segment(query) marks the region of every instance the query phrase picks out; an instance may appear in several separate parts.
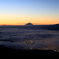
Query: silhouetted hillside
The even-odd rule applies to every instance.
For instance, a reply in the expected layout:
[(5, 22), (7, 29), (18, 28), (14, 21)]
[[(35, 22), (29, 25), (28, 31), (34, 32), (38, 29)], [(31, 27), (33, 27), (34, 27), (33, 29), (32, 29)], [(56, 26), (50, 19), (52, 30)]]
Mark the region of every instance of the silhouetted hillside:
[(1, 52), (4, 53), (20, 53), (18, 54), (23, 53), (28, 53), (26, 52), (30, 53), (34, 53), (37, 52), (38, 53), (43, 52), (47, 53), (48, 52), (56, 52), (58, 51), (48, 50), (41, 50), (37, 49), (29, 50), (20, 50), (22, 49), (17, 50), (10, 48), (0, 45), (0, 54)]
[(59, 24), (54, 24), (56, 25), (52, 25), (44, 27), (45, 29), (52, 30), (58, 30), (59, 32)]

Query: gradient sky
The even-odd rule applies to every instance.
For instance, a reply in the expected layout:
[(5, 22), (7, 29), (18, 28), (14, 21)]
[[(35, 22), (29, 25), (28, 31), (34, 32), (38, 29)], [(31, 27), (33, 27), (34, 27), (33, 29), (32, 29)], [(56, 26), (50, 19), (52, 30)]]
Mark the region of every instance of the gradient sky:
[(54, 24), (59, 23), (59, 0), (0, 0), (0, 25), (23, 25), (29, 22), (33, 23), (33, 24), (37, 25), (40, 24), (38, 25), (43, 24)]

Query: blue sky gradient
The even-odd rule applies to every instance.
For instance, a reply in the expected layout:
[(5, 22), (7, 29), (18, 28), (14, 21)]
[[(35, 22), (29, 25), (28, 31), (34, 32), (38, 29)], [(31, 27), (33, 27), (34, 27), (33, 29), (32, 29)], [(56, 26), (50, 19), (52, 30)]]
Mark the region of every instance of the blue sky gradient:
[[(36, 20), (38, 21), (41, 21), (41, 24), (43, 20), (45, 20), (46, 17), (47, 17), (47, 21), (50, 21), (51, 19), (53, 19), (52, 21), (54, 20), (54, 21), (56, 21), (56, 23), (59, 22), (59, 0), (0, 0), (0, 15), (2, 15), (4, 17), (4, 15), (9, 15), (10, 16), (12, 15), (12, 16), (16, 16), (16, 18), (17, 18), (17, 16), (19, 16), (19, 19), (18, 20), (17, 19), (15, 19), (15, 21), (17, 20), (18, 23), (22, 19), (22, 21), (21, 22), (22, 23), (22, 21), (27, 21), (25, 22), (26, 23), (26, 22), (29, 22), (29, 21), (33, 23), (35, 23), (36, 22), (37, 24), (38, 22), (36, 22)], [(2, 22), (1, 20), (4, 20), (2, 17), (0, 17), (0, 21)], [(25, 17), (24, 19), (20, 18), (20, 15), (21, 17)], [(26, 17), (28, 17), (27, 20), (26, 20)], [(41, 21), (41, 18), (43, 18), (42, 21)], [(28, 18), (30, 18), (30, 20), (28, 20)], [(36, 18), (39, 18), (39, 19), (36, 19)], [(6, 16), (8, 18), (8, 16)], [(31, 19), (31, 17), (33, 18)], [(4, 24), (4, 22), (2, 24)], [(6, 19), (5, 20), (7, 21)], [(35, 18), (35, 17), (37, 17)], [(49, 19), (49, 18), (51, 18)], [(13, 21), (13, 19), (12, 20)], [(6, 24), (6, 22), (5, 23)], [(34, 18), (34, 19), (33, 19)], [(35, 20), (34, 19), (35, 19)], [(9, 21), (9, 20), (8, 20)], [(35, 22), (34, 21), (35, 21)], [(24, 22), (23, 22), (24, 23)], [(17, 23), (16, 24), (17, 24)]]

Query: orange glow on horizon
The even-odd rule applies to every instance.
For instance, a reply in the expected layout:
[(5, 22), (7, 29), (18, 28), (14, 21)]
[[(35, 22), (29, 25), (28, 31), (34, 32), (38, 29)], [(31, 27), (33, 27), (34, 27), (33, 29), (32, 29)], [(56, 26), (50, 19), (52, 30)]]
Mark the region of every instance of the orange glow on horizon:
[[(50, 23), (51, 24), (47, 23), (31, 23), (34, 25), (48, 25), (59, 24), (57, 23), (52, 23), (54, 24)], [(21, 23), (19, 24), (0, 24), (1, 25), (24, 25), (28, 23)]]
[(20, 15), (8, 14), (0, 14), (0, 25), (24, 25), (30, 22), (31, 23), (34, 25), (47, 25), (54, 24), (58, 24), (59, 20), (59, 19), (58, 15), (57, 17), (55, 16), (56, 17), (52, 16), (52, 17), (49, 15), (43, 15), (45, 16), (39, 15), (40, 16), (32, 15), (33, 16), (29, 15)]

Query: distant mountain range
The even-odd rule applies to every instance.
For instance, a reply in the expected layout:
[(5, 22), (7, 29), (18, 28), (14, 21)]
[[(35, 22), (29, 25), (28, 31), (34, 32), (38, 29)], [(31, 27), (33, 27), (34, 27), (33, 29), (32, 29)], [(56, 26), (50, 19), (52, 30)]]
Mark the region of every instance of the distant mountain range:
[(26, 24), (23, 26), (24, 25), (20, 26), (22, 25), (12, 26), (7, 26), (9, 25), (4, 26), (0, 26), (1, 29), (2, 27), (5, 28), (5, 27), (10, 28), (15, 28), (28, 29), (46, 29), (51, 30), (55, 30), (59, 31), (59, 24), (49, 25), (33, 25), (32, 23), (28, 23)]
[[(52, 25), (47, 25), (39, 27), (40, 26), (33, 26), (36, 27), (38, 29), (42, 28), (43, 29), (54, 30), (59, 30), (59, 24), (56, 24)], [(34, 24), (30, 23), (25, 24), (28, 26), (32, 26)]]

